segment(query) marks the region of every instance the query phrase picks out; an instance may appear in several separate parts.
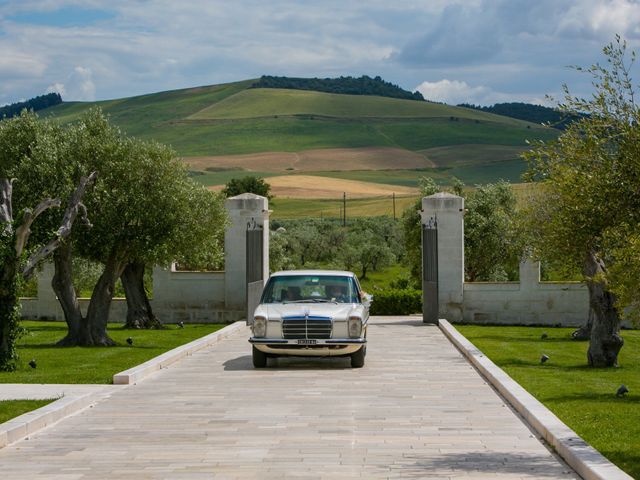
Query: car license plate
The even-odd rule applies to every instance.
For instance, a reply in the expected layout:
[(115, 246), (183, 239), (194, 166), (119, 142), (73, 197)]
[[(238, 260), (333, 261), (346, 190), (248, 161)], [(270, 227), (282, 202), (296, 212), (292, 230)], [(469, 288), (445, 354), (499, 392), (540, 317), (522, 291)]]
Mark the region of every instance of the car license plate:
[(301, 345), (313, 345), (317, 344), (317, 340), (313, 339), (298, 339), (297, 343)]

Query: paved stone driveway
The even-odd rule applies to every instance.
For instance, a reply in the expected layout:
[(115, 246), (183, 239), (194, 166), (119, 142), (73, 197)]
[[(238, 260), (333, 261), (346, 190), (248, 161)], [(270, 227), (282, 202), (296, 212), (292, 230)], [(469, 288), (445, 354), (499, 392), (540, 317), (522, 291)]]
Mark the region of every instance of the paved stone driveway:
[(577, 478), (566, 465), (555, 459), (434, 326), (424, 326), (414, 318), (377, 318), (371, 321), (367, 365), (362, 369), (350, 369), (348, 360), (278, 359), (277, 366), (262, 370), (253, 370), (246, 333), (238, 334), (208, 350), (196, 354), (134, 386), (123, 388), (106, 400), (26, 440), (0, 450), (0, 471), (5, 479), (81, 479), (114, 478), (158, 479), (263, 478), (436, 478), (531, 479)]

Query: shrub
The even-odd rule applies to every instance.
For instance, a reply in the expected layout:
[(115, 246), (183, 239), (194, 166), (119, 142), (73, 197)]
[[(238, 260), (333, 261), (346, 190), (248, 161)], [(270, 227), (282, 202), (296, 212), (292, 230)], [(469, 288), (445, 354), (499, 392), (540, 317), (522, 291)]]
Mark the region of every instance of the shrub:
[(370, 311), (370, 315), (406, 315), (414, 313), (420, 313), (422, 310), (422, 294), (421, 290), (411, 289), (388, 289), (386, 290), (378, 290), (373, 293), (374, 296)]

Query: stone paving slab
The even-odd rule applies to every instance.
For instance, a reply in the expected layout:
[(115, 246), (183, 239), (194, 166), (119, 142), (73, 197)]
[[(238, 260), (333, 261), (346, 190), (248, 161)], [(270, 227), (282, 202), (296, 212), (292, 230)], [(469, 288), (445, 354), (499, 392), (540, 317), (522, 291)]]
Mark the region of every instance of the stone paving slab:
[(579, 478), (563, 463), (555, 457), (446, 339), (437, 327), (422, 325), (418, 319), (380, 317), (372, 318), (366, 367), (351, 370), (348, 359), (278, 359), (269, 369), (253, 370), (246, 328), (213, 347), (200, 351), (134, 385), (112, 393), (108, 399), (24, 440), (0, 450), (0, 467), (4, 478), (55, 479), (134, 478), (162, 479), (239, 478), (318, 478), (549, 479)]

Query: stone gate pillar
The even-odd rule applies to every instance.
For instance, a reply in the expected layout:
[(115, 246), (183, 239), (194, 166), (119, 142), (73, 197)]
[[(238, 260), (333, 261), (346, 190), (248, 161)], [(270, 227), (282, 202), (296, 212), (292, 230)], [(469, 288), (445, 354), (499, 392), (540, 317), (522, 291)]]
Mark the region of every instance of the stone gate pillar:
[(439, 310), (440, 317), (452, 321), (461, 321), (463, 317), (464, 252), (464, 228), (463, 224), (464, 206), (464, 198), (450, 193), (441, 192), (422, 199), (422, 209), (421, 214), (423, 226), (433, 219), (437, 222), (438, 268), (438, 288)]
[(225, 305), (227, 309), (242, 310), (246, 309), (247, 273), (246, 243), (247, 227), (251, 221), (263, 227), (263, 263), (262, 268), (264, 282), (269, 278), (269, 221), (268, 198), (249, 193), (245, 193), (225, 200), (225, 206), (229, 215), (230, 223), (225, 232)]

